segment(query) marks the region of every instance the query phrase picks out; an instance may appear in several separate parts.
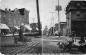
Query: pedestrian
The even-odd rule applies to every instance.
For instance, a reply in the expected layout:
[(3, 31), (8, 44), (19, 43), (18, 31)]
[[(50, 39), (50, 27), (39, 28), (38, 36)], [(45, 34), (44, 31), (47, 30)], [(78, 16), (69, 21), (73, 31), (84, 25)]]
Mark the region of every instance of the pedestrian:
[(86, 43), (85, 42), (84, 36), (81, 36), (79, 43), (80, 44)]
[(22, 26), (20, 26), (19, 34), (20, 40), (23, 40), (23, 33)]
[(81, 36), (81, 38), (79, 42), (80, 46), (79, 45), (79, 50), (84, 53), (85, 51), (84, 45), (85, 46), (86, 45), (85, 42), (84, 36)]

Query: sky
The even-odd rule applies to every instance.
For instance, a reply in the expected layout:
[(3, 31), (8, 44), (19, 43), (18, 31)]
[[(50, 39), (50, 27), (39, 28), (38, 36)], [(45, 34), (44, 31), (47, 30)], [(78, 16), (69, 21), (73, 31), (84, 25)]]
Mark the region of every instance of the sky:
[[(56, 10), (55, 11), (57, 4), (58, 6), (58, 0), (39, 0), (39, 6), (40, 18), (42, 25), (43, 30), (47, 24), (48, 28), (50, 28), (52, 26), (56, 23), (58, 23), (58, 14)], [(37, 22), (37, 17), (36, 4), (36, 0), (0, 0), (0, 7), (1, 9), (8, 8), (12, 9), (19, 8), (26, 8), (29, 12), (30, 10), (29, 17), (29, 21), (30, 23), (34, 22), (32, 21)], [(61, 21), (65, 22), (66, 20), (65, 10), (66, 6), (70, 0), (59, 0), (60, 4), (62, 7), (62, 11), (60, 11), (60, 21)], [(54, 21), (54, 23), (52, 23), (52, 18)], [(53, 15), (52, 13), (53, 11)]]

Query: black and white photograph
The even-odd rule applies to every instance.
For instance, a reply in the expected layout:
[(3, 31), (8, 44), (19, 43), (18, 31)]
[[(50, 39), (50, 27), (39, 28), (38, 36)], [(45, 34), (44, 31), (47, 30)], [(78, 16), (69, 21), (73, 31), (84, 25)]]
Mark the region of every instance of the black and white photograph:
[(81, 55), (86, 54), (86, 21), (86, 0), (0, 0), (0, 55), (66, 55), (77, 54)]

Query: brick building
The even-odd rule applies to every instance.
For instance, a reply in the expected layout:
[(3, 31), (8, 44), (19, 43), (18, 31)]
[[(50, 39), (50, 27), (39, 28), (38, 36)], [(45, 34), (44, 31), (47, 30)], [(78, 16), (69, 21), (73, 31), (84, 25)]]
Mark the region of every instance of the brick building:
[(66, 8), (66, 12), (67, 26), (67, 35), (70, 36), (70, 35), (79, 37), (80, 36), (86, 36), (86, 1), (82, 1), (76, 0), (77, 1), (71, 0), (67, 6)]
[(24, 8), (18, 9), (17, 8), (13, 10), (5, 8), (7, 9), (4, 10), (0, 9), (1, 17), (1, 23), (3, 23), (9, 26), (10, 27), (16, 26), (20, 26), (22, 23), (25, 24), (29, 24), (29, 11)]

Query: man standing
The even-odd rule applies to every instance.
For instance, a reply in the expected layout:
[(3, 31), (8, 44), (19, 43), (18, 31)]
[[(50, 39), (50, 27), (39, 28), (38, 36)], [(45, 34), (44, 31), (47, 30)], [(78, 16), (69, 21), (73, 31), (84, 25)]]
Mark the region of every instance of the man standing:
[(23, 39), (23, 33), (22, 26), (20, 26), (19, 35), (21, 42)]

